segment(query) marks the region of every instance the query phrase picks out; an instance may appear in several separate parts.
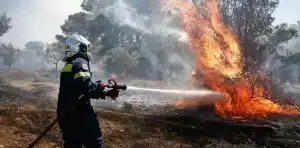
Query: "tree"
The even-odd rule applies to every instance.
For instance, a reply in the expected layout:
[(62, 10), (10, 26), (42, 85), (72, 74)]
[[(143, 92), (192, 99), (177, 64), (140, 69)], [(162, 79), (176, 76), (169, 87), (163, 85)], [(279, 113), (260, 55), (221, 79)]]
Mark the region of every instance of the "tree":
[(53, 43), (49, 45), (48, 46), (45, 53), (45, 61), (49, 64), (54, 64), (55, 66), (55, 70), (57, 73), (58, 69), (58, 64), (60, 60), (62, 60), (64, 51), (63, 53), (64, 45), (62, 43), (56, 42), (57, 43)]
[(245, 70), (251, 70), (256, 71), (266, 59), (267, 55), (274, 53), (281, 45), (297, 35), (296, 30), (286, 28), (286, 24), (280, 24), (274, 27), (272, 24), (275, 18), (272, 16), (279, 3), (279, 0), (222, 0), (220, 5), (223, 18), (223, 22), (229, 26), (238, 36), (240, 40), (240, 43), (243, 49), (243, 53), (245, 61)]
[(56, 35), (55, 37), (58, 42), (63, 43), (64, 43), (66, 37), (62, 35)]
[[(283, 83), (289, 82), (290, 83), (295, 84), (299, 83), (300, 78), (299, 73), (300, 54), (299, 50), (300, 44), (299, 36), (298, 38), (294, 38), (288, 41), (286, 44), (280, 45), (280, 47), (282, 51), (277, 53), (271, 60), (270, 59), (266, 65), (275, 76)], [(283, 32), (279, 30), (283, 30), (280, 28), (296, 29), (299, 33), (300, 29), (300, 22), (296, 23), (298, 24), (293, 24), (289, 26), (287, 24), (281, 25), (283, 26), (278, 27), (278, 36), (285, 37), (285, 31)], [(278, 38), (284, 40), (289, 39), (287, 38)]]
[(1, 36), (9, 31), (9, 29), (13, 28), (12, 27), (12, 19), (5, 14), (7, 13), (3, 13), (1, 14), (0, 15), (0, 36)]
[(141, 57), (138, 52), (134, 51), (130, 52), (121, 47), (117, 47), (108, 52), (108, 55), (106, 63), (106, 68), (111, 70), (113, 72), (121, 74), (123, 72), (127, 72), (128, 69), (136, 67), (139, 64), (139, 60)]
[(40, 41), (30, 41), (25, 44), (25, 49), (28, 50), (33, 51), (38, 55), (42, 55), (44, 51), (45, 47), (46, 46), (44, 42)]
[[(140, 48), (142, 57), (138, 66), (135, 71), (135, 73), (143, 73), (142, 78), (148, 78), (156, 80), (165, 80), (170, 78), (174, 78), (175, 75), (180, 77), (187, 71), (186, 67), (192, 63), (190, 60), (192, 59), (188, 52), (183, 49), (187, 49), (187, 45), (177, 41), (179, 40), (174, 36), (165, 37), (157, 35), (144, 35), (143, 38), (142, 43)], [(188, 73), (191, 74), (190, 70)]]
[(11, 69), (11, 67), (16, 61), (18, 57), (18, 55), (20, 51), (21, 50), (17, 48), (12, 45), (11, 43), (7, 44), (2, 43), (0, 47), (1, 55), (3, 60), (3, 64), (8, 66), (9, 69)]
[[(81, 6), (84, 11), (70, 15), (63, 25), (61, 27), (64, 35), (76, 33), (80, 34), (86, 37), (92, 42), (93, 46), (93, 55), (99, 55), (95, 58), (99, 60), (108, 53), (108, 57), (111, 57), (111, 50), (122, 48), (131, 53), (141, 53), (142, 48), (141, 47), (142, 42), (147, 42), (144, 39), (145, 33), (138, 29), (131, 26), (127, 24), (124, 24), (119, 20), (115, 18), (114, 10), (110, 9), (108, 13), (103, 14), (103, 8), (113, 4), (119, 5), (119, 2), (124, 3), (135, 10), (132, 12), (145, 15), (151, 15), (153, 9), (159, 10), (158, 6), (159, 0), (149, 0), (143, 1), (133, 0), (135, 1), (127, 0), (118, 1), (112, 0), (101, 1), (95, 0), (84, 0)], [(148, 60), (152, 60), (155, 58), (150, 58), (143, 55), (139, 59), (143, 62), (138, 62), (138, 66), (125, 69), (133, 71), (139, 75), (143, 77), (148, 77), (145, 75), (154, 75), (150, 74), (155, 70), (154, 65)], [(165, 50), (161, 44), (170, 44), (167, 42), (160, 42), (159, 41), (160, 45), (152, 44), (151, 50), (157, 50), (153, 56), (160, 56), (159, 50)], [(114, 69), (108, 67), (118, 66), (110, 61), (107, 61), (106, 64), (108, 64), (106, 67), (109, 72), (113, 72)], [(146, 67), (152, 69), (146, 74), (138, 68), (144, 68)], [(168, 61), (163, 58), (159, 58), (157, 60), (166, 61)], [(161, 48), (156, 49), (156, 46), (161, 46)], [(120, 7), (124, 7), (123, 3)], [(92, 62), (98, 62), (93, 60)], [(159, 63), (161, 61), (156, 61)], [(152, 47), (155, 45), (155, 48)]]
[[(104, 46), (110, 46), (106, 48), (111, 48), (110, 43), (112, 41), (116, 39), (110, 35), (108, 35), (113, 33), (107, 33), (112, 31), (112, 27), (109, 27), (111, 23), (110, 22), (108, 18), (100, 14), (90, 21), (89, 17), (92, 16), (87, 13), (83, 12), (79, 12), (69, 16), (67, 21), (61, 26), (62, 32), (66, 35), (68, 35), (76, 33), (82, 35), (86, 37), (93, 43), (101, 38), (104, 38), (106, 36), (110, 37), (111, 40), (107, 40), (109, 41), (104, 43), (108, 44)], [(57, 39), (62, 40), (63, 35), (56, 35)]]
[(141, 33), (137, 30), (125, 25), (120, 24), (114, 20), (113, 16), (107, 15), (102, 14), (104, 13), (98, 13), (105, 7), (112, 4), (116, 1), (112, 0), (99, 1), (97, 0), (84, 0), (81, 6), (84, 11), (70, 15), (63, 25), (61, 26), (62, 32), (66, 35), (77, 33), (86, 37), (93, 43), (101, 41), (101, 47), (97, 54), (102, 55), (108, 51), (119, 46), (123, 46), (123, 44), (130, 44), (131, 48), (137, 48), (131, 45), (135, 45), (138, 47), (139, 42), (141, 38)]
[[(300, 39), (298, 36), (297, 38), (293, 38), (289, 40), (289, 41), (285, 43), (285, 47), (287, 51), (288, 52), (290, 53), (288, 54), (293, 54), (299, 52), (300, 50), (299, 51), (300, 47)], [(289, 29), (293, 29), (297, 31), (299, 34), (300, 32), (300, 21), (297, 21), (297, 24), (292, 24), (288, 25), (288, 27), (285, 25), (284, 27)]]
[[(287, 23), (284, 23), (274, 26), (272, 32), (268, 37), (268, 40), (265, 42), (259, 42), (261, 46), (261, 48), (263, 48), (265, 49), (267, 54), (270, 55), (276, 53), (278, 49), (281, 50), (277, 52), (286, 52), (283, 50), (286, 50), (285, 45), (289, 41), (293, 38), (296, 37), (298, 37), (298, 32), (294, 28), (290, 28)], [(263, 41), (262, 39), (261, 41)]]
[(96, 13), (99, 10), (103, 9), (109, 5), (113, 4), (116, 0), (99, 0), (101, 1), (97, 0), (83, 0), (83, 1), (81, 5), (82, 9), (88, 12), (92, 12)]

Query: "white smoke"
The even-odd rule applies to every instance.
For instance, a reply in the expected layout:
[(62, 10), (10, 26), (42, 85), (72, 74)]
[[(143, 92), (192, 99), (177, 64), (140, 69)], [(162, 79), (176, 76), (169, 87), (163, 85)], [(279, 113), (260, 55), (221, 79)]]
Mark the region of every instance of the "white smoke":
[[(183, 31), (178, 20), (180, 19), (178, 14), (172, 13), (166, 7), (161, 4), (157, 3), (155, 7), (157, 8), (149, 13), (143, 13), (139, 12), (140, 8), (139, 5), (143, 1), (137, 3), (132, 1), (122, 0), (116, 0), (108, 2), (104, 2), (99, 0), (95, 0), (93, 5), (93, 9), (92, 19), (100, 14), (108, 17), (120, 25), (128, 26), (135, 29), (140, 31), (145, 34), (156, 36), (162, 38), (166, 38), (162, 41), (158, 42), (164, 44), (164, 52), (168, 54), (163, 57), (157, 57), (157, 52), (163, 48), (158, 48), (157, 41), (150, 42), (152, 41), (152, 39), (146, 40), (142, 44), (141, 50), (143, 55), (147, 57), (150, 61), (155, 70), (163, 72), (163, 77), (166, 79), (170, 79), (169, 81), (189, 79), (191, 74), (193, 61), (187, 50), (182, 47), (181, 51), (178, 51), (178, 47), (171, 42), (169, 42), (167, 38), (171, 37), (177, 39), (177, 42), (182, 43), (186, 43), (188, 39), (187, 33)], [(159, 62), (158, 58), (162, 58), (169, 62), (167, 65), (163, 65)], [(177, 65), (178, 67), (182, 67), (181, 70), (176, 72), (172, 70), (171, 66), (177, 67), (173, 65)], [(153, 77), (160, 77), (153, 74)], [(147, 71), (146, 67), (142, 71)]]
[(23, 49), (20, 53), (19, 52), (18, 58), (13, 66), (15, 68), (30, 71), (37, 71), (43, 69), (50, 69), (54, 67), (55, 66), (46, 63), (43, 56), (40, 56), (38, 55), (33, 51)]
[(187, 34), (178, 27), (171, 26), (170, 24), (172, 20), (172, 16), (167, 16), (167, 12), (163, 10), (166, 9), (162, 5), (156, 7), (162, 7), (159, 12), (153, 12), (152, 14), (148, 15), (140, 14), (137, 10), (137, 9), (133, 7), (128, 4), (123, 0), (117, 0), (111, 5), (107, 6), (104, 10), (98, 11), (97, 12), (105, 15), (111, 18), (114, 18), (114, 21), (118, 22), (121, 25), (126, 25), (139, 30), (145, 33), (151, 34), (155, 34), (163, 36), (175, 35), (176, 36), (182, 41), (186, 41), (187, 39)]
[[(276, 80), (280, 82), (280, 85), (285, 92), (291, 94), (294, 101), (299, 102), (299, 98), (298, 97), (300, 93), (300, 76), (299, 74), (300, 70), (300, 66), (297, 62), (298, 59), (297, 56), (300, 56), (299, 48), (300, 42), (300, 37), (295, 37), (297, 38), (293, 38), (286, 43), (282, 44), (282, 45), (277, 51), (274, 55), (269, 55), (268, 58), (262, 68), (272, 73)], [(300, 32), (300, 24), (291, 24), (288, 28), (293, 28), (297, 30), (299, 34)]]

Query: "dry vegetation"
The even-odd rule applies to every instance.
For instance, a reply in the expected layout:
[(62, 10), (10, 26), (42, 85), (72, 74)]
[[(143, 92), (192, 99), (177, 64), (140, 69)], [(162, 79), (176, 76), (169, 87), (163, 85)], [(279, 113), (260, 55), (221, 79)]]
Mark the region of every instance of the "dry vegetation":
[[(105, 138), (105, 147), (110, 148), (141, 148), (145, 147), (162, 148), (172, 147), (173, 148), (181, 148), (204, 147), (208, 148), (255, 147), (300, 147), (299, 130), (297, 121), (292, 122), (291, 118), (288, 119), (289, 125), (276, 122), (267, 121), (263, 123), (247, 123), (225, 122), (212, 115), (199, 118), (195, 118), (188, 116), (194, 112), (192, 111), (175, 110), (154, 115), (139, 115), (131, 113), (124, 113), (106, 110), (97, 110), (98, 115)], [(2, 75), (0, 78), (0, 136), (0, 148), (8, 148), (27, 147), (30, 142), (55, 118), (55, 101), (45, 94), (54, 90), (52, 86), (33, 79), (24, 79), (21, 81), (29, 81), (31, 85), (32, 89), (28, 90), (16, 86), (12, 86), (10, 80)], [(62, 147), (61, 135), (56, 125), (38, 144), (37, 147), (47, 148), (54, 147)], [(205, 114), (208, 109), (204, 109), (196, 111)], [(19, 81), (20, 78), (13, 77), (14, 81)]]

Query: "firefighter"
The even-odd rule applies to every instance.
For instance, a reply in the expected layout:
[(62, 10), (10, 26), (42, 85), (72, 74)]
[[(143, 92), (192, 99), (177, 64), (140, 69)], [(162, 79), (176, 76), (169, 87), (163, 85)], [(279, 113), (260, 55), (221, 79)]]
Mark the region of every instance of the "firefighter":
[[(88, 52), (91, 47), (91, 43), (84, 37), (78, 34), (74, 34), (67, 37), (65, 41), (66, 48), (65, 55), (62, 61), (66, 63), (63, 68), (61, 72), (60, 81), (60, 85), (58, 97), (57, 108), (57, 113), (58, 123), (63, 137), (64, 143), (64, 148), (80, 148), (84, 146), (88, 148), (102, 148), (104, 143), (103, 137), (96, 114), (94, 111), (90, 101), (90, 99), (99, 99), (97, 98), (105, 99), (105, 95), (111, 97), (113, 100), (117, 98), (119, 94), (118, 90), (113, 89), (106, 91), (105, 88), (104, 83), (100, 81), (92, 82), (91, 79), (91, 74), (90, 67), (89, 63), (92, 57), (90, 53)], [(77, 101), (78, 97), (83, 94), (87, 94), (85, 96), (87, 101), (78, 102), (74, 110), (68, 112), (64, 118), (60, 118), (60, 115), (68, 105), (75, 101)]]

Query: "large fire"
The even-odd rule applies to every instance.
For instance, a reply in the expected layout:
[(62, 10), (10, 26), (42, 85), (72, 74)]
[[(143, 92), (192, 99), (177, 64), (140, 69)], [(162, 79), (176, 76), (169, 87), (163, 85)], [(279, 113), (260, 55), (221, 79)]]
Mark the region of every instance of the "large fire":
[[(225, 97), (225, 100), (215, 103), (215, 110), (218, 115), (226, 119), (256, 117), (262, 118), (275, 113), (293, 115), (300, 115), (300, 110), (296, 107), (285, 105), (280, 105), (272, 101), (270, 90), (266, 86), (262, 84), (266, 79), (263, 73), (252, 74), (242, 71), (243, 64), (242, 53), (237, 36), (225, 25), (222, 23), (220, 13), (218, 7), (218, 0), (205, 0), (206, 10), (205, 9), (206, 14), (200, 9), (191, 4), (186, 0), (167, 0), (168, 7), (174, 8), (180, 12), (182, 19), (182, 23), (185, 31), (189, 36), (188, 45), (189, 43), (190, 50), (196, 59), (197, 69), (200, 72), (205, 84), (213, 90), (224, 93)], [(179, 101), (176, 105), (184, 106), (185, 102)], [(191, 102), (185, 103), (190, 106)], [(194, 105), (199, 106), (195, 101)]]

